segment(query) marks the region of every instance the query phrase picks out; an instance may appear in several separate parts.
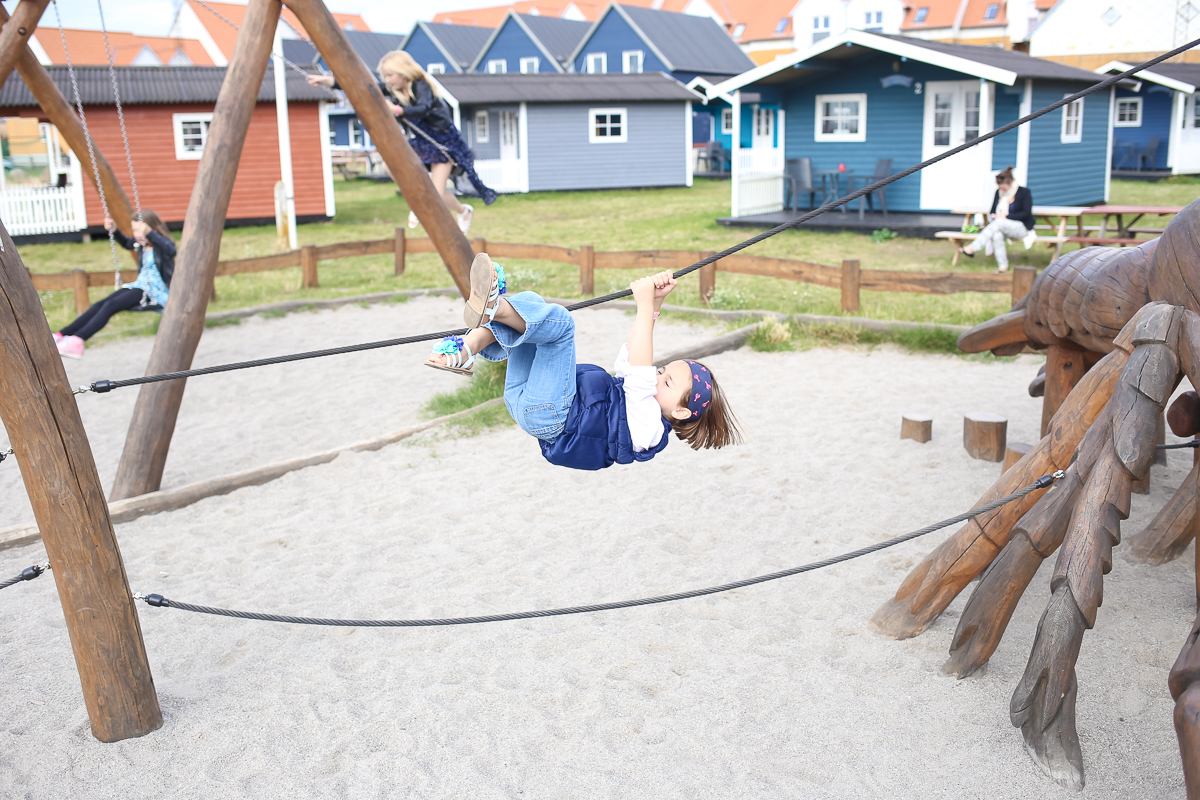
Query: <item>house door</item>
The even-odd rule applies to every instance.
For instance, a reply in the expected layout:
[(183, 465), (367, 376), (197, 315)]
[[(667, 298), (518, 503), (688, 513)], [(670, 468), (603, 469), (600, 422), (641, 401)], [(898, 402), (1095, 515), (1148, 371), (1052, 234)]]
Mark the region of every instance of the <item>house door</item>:
[(499, 116), (500, 138), (500, 158), (504, 161), (516, 160), (519, 156), (518, 149), (518, 113), (511, 111), (500, 111)]
[[(1185, 96), (1182, 103), (1183, 117), (1170, 135), (1179, 137), (1173, 151), (1173, 159), (1172, 168), (1175, 173), (1193, 173), (1200, 170), (1200, 107), (1196, 102), (1196, 96)], [(1166, 146), (1166, 143), (1160, 143), (1160, 149)]]
[(753, 107), (752, 148), (756, 149), (765, 148), (771, 148), (775, 147), (774, 130), (774, 108)]
[[(981, 130), (991, 130), (992, 107), (990, 103), (981, 104), (981, 83), (977, 80), (963, 81), (927, 82), (924, 88), (925, 97), (922, 160), (932, 158), (979, 136)], [(921, 173), (920, 203), (922, 210), (988, 209), (995, 187), (991, 166), (992, 149), (988, 141), (924, 169)]]

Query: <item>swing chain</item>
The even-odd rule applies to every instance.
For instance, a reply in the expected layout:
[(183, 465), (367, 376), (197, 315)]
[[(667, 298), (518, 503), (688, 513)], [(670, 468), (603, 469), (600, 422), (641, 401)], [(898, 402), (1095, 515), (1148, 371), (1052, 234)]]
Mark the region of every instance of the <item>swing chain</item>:
[[(98, 10), (108, 63), (110, 80), (114, 96), (119, 125), (121, 131), (134, 198), (134, 202), (138, 221), (143, 221), (140, 199), (135, 176), (128, 137), (123, 112), (115, 69), (114, 54), (111, 49), (103, 11), (102, 0), (97, 0)], [(119, 274), (115, 280), (119, 287)]]

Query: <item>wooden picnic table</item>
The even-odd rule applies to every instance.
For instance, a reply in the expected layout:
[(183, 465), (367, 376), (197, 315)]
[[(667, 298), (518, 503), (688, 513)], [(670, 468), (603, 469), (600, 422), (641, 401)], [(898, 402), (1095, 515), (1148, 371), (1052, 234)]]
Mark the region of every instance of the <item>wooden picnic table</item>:
[[(1062, 246), (1068, 237), (1066, 231), (1069, 220), (1074, 219), (1078, 234), (1083, 236), (1082, 215), (1090, 210), (1082, 207), (1047, 206), (1035, 205), (1031, 207), (1034, 218), (1042, 217), (1045, 226), (1055, 232), (1050, 236), (1038, 238), (1045, 241), (1047, 247), (1054, 247), (1055, 251), (1054, 257), (1061, 255)], [(972, 223), (972, 217), (976, 214), (983, 214), (985, 218), (990, 211), (986, 208), (976, 208), (972, 209), (952, 209), (951, 214), (964, 214), (964, 227)]]
[[(1151, 215), (1164, 216), (1177, 214), (1182, 211), (1184, 207), (1172, 206), (1133, 206), (1099, 205), (1083, 210), (1087, 214), (1094, 214), (1103, 216), (1099, 231), (1099, 238), (1106, 238), (1109, 224), (1109, 218), (1115, 216), (1118, 230), (1117, 238), (1126, 239), (1130, 238), (1130, 227), (1145, 215)], [(1152, 232), (1161, 233), (1161, 229), (1143, 229), (1139, 232)], [(1135, 215), (1128, 222), (1124, 222), (1127, 215)]]

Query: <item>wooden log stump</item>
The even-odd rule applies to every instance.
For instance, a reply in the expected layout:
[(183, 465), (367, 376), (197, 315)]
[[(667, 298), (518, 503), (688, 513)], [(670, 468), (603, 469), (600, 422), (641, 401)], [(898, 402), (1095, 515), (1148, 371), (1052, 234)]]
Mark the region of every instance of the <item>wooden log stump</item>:
[(964, 416), (963, 440), (965, 449), (974, 458), (1001, 463), (1005, 458), (1006, 444), (1007, 419), (999, 415), (987, 413), (971, 413)]
[(1043, 437), (1049, 433), (1051, 419), (1074, 387), (1081, 380), (1087, 369), (1083, 351), (1055, 344), (1047, 349), (1041, 431)]
[(1013, 306), (1014, 305), (1028, 295), (1037, 276), (1037, 269), (1025, 266), (1016, 266), (1013, 272), (1013, 280), (1011, 294)]
[(922, 443), (930, 441), (932, 437), (932, 418), (928, 416), (913, 414), (902, 415), (900, 439), (910, 439)]
[(1006, 472), (1020, 460), (1031, 448), (1030, 444), (1019, 442), (1007, 442), (1005, 449), (1005, 453), (1002, 466), (1002, 474)]

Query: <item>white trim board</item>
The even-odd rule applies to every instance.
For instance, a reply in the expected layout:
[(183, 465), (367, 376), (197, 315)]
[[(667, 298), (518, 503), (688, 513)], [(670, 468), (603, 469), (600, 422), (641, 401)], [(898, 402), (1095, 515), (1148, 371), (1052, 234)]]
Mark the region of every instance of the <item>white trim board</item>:
[[(1172, 79), (1149, 70), (1141, 70), (1136, 77), (1128, 80), (1133, 81), (1146, 80), (1190, 95), (1196, 92), (1197, 87), (1182, 81)], [(1112, 73), (1120, 74), (1129, 70), (1135, 66), (1125, 62), (1113, 60), (1094, 70), (1096, 74), (1101, 75)]]

